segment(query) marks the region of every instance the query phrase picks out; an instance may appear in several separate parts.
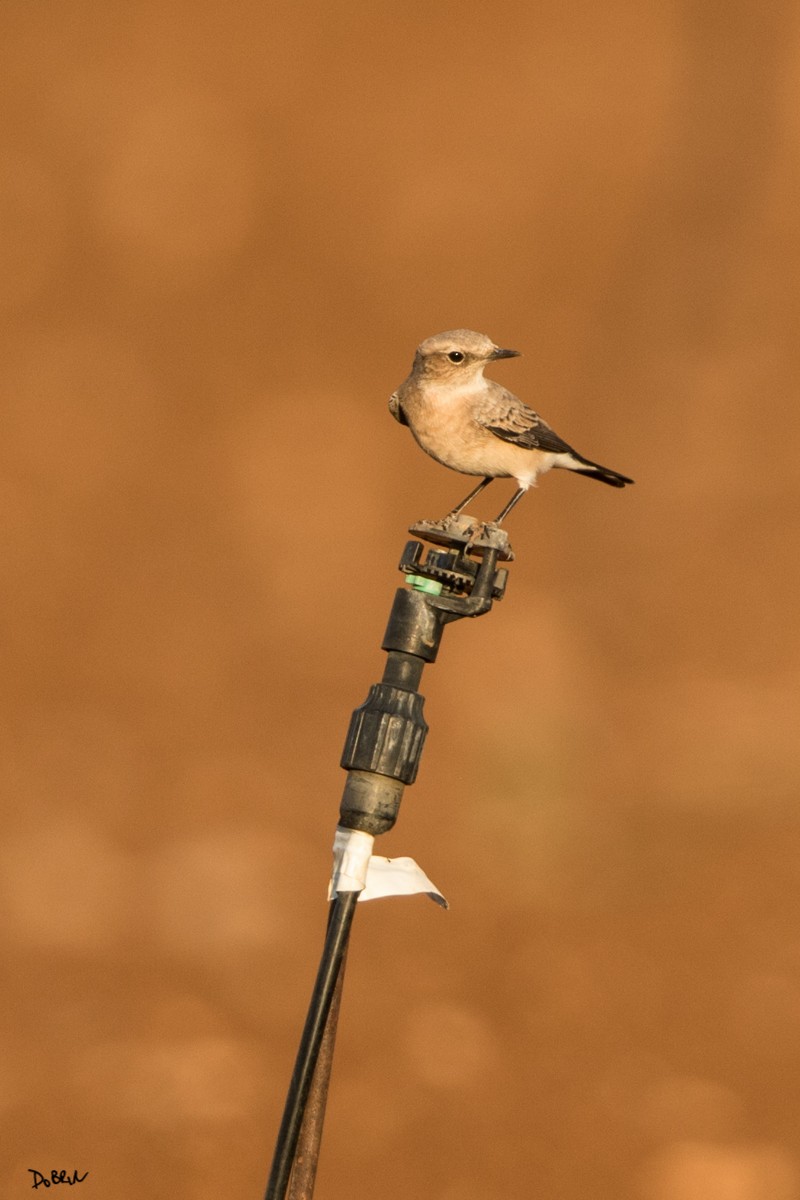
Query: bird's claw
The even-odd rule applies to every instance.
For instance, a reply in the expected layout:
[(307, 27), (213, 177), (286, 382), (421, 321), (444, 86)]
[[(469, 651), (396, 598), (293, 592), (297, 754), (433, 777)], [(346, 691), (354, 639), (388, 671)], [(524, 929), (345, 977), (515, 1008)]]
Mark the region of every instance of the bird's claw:
[(476, 522), (472, 516), (454, 511), (438, 520), (427, 522), (432, 527), (458, 537), (463, 537), (472, 529)]
[(506, 531), (500, 527), (497, 521), (476, 522), (466, 531), (469, 536), (464, 550), (468, 552), (474, 547), (481, 549), (497, 549), (504, 560), (510, 560), (514, 557)]
[(464, 550), (469, 551), (479, 540), (483, 540), (487, 529), (487, 524), (484, 522), (477, 522), (466, 530), (467, 535), (467, 541)]
[(462, 513), (454, 515), (450, 514), (436, 521), (430, 520), (420, 521), (410, 528), (410, 532), (439, 544), (459, 547), (462, 553), (473, 551), (480, 553), (489, 549), (497, 549), (501, 561), (510, 561), (514, 558), (506, 531), (500, 527), (496, 521), (482, 522), (468, 514)]

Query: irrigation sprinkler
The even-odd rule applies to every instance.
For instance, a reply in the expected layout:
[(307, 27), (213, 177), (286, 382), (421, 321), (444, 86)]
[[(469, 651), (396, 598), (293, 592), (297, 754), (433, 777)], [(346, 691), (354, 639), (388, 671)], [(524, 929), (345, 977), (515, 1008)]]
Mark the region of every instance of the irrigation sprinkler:
[(436, 661), (444, 627), (453, 621), (486, 614), (505, 591), (507, 570), (497, 564), (514, 559), (506, 532), (495, 525), (484, 526), (465, 513), (439, 522), (420, 521), (409, 530), (415, 539), (407, 542), (399, 565), (407, 586), (397, 589), (382, 646), (388, 657), (381, 681), (371, 687), (367, 699), (352, 715), (340, 765), (348, 771), (334, 844), (334, 870), (326, 936), (278, 1135), (264, 1200), (310, 1200), (313, 1193), (334, 1046), (345, 961), (356, 904), (360, 896), (397, 894), (435, 889), (410, 859), (385, 860), (371, 856), (374, 839), (395, 825), (404, 788), (414, 782), (428, 726), (423, 715), (423, 698), (418, 689), (425, 665)]

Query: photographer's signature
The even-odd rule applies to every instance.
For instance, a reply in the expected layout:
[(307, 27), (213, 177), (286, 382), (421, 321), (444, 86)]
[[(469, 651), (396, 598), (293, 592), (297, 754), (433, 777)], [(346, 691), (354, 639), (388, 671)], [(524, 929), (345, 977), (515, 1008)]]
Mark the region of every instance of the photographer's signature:
[(71, 1186), (85, 1180), (89, 1172), (81, 1174), (76, 1170), (71, 1175), (65, 1170), (51, 1170), (48, 1177), (44, 1174), (32, 1169), (27, 1170), (35, 1177), (32, 1186), (34, 1190), (42, 1186), (46, 1188), (60, 1184), (67, 1184)]

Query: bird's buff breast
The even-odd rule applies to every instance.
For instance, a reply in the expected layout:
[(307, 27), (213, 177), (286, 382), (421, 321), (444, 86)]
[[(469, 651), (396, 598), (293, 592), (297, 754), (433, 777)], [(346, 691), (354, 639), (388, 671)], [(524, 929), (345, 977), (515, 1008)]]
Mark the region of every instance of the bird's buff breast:
[(526, 474), (532, 469), (534, 455), (500, 439), (485, 430), (465, 413), (463, 399), (459, 398), (450, 403), (439, 400), (434, 404), (417, 401), (410, 424), (413, 435), (423, 450), (441, 464), (464, 474), (516, 477), (522, 472)]

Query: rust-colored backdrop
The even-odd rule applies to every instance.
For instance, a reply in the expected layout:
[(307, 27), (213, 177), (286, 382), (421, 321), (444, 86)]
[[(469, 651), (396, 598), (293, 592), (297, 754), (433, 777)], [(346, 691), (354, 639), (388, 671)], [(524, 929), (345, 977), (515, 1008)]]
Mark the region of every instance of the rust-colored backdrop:
[[(2, 311), (3, 836), (1, 861), (0, 1188), (8, 1199), (30, 1192), (35, 1170), (90, 1171), (74, 1193), (83, 1200), (250, 1200), (261, 1195), (322, 937), (329, 852), (343, 777), (337, 764), (348, 716), (382, 668), (380, 644), (408, 523), (444, 513), (468, 486), (423, 456), (385, 408), (423, 337), (454, 326), (474, 327), (526, 355), (494, 370), (583, 452), (637, 479), (623, 494), (556, 472), (512, 514), (516, 558), (506, 600), (488, 619), (452, 628), (424, 686), (431, 732), (420, 775), (382, 852), (413, 854), (451, 899), (449, 915), (420, 898), (361, 906), (355, 927), (318, 1189), (323, 1200), (798, 1200), (800, 1189), (800, 924), (797, 697), (800, 20), (790, 1), (455, 4), (6, 0), (2, 10), (0, 288)], [(494, 484), (481, 512), (496, 513), (511, 485)]]

